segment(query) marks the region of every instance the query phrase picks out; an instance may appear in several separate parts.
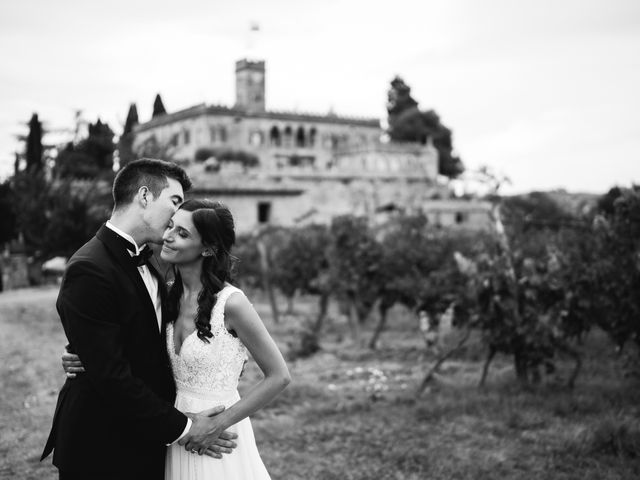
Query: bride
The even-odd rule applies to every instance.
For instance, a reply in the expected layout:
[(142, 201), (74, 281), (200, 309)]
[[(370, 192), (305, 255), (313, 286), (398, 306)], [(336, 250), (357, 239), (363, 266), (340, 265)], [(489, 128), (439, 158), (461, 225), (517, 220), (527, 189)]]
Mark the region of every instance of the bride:
[[(215, 419), (212, 429), (205, 435), (210, 442), (225, 432), (236, 433), (235, 448), (223, 449), (221, 454), (195, 448), (204, 439), (189, 434), (167, 448), (165, 467), (165, 480), (223, 479), (228, 480), (261, 480), (270, 478), (257, 449), (249, 417), (277, 396), (290, 381), (290, 375), (281, 353), (252, 305), (242, 291), (229, 283), (232, 264), (231, 248), (235, 242), (234, 220), (228, 208), (217, 201), (187, 200), (174, 215), (163, 237), (160, 259), (172, 265), (174, 277), (163, 303), (163, 317), (166, 322), (166, 345), (176, 385), (175, 407), (188, 415), (198, 412), (207, 414)], [(249, 352), (264, 374), (264, 379), (259, 382), (241, 399), (236, 386)], [(77, 356), (67, 353), (63, 358), (63, 366), (69, 377), (84, 370)]]
[[(220, 459), (212, 458), (199, 451), (191, 449), (191, 438), (170, 446), (167, 450), (165, 480), (190, 479), (265, 479), (269, 477), (257, 450), (249, 416), (264, 406), (283, 390), (291, 380), (283, 357), (252, 305), (242, 291), (228, 283), (232, 260), (230, 250), (235, 241), (234, 222), (230, 211), (220, 203), (207, 200), (188, 200), (177, 211), (164, 235), (161, 258), (174, 266), (175, 279), (169, 290), (165, 307), (167, 317), (166, 342), (176, 384), (177, 393), (175, 407), (184, 412), (198, 412), (222, 405), (226, 409), (215, 416), (216, 426), (208, 438), (229, 430), (238, 434), (237, 447)], [(248, 351), (264, 374), (264, 379), (257, 384), (241, 399), (238, 394), (237, 385)]]

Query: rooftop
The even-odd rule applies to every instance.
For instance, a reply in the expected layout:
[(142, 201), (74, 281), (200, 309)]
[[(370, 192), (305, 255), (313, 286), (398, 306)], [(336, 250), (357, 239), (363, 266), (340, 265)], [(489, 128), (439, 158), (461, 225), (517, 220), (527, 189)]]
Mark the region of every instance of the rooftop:
[(380, 128), (380, 120), (375, 118), (341, 116), (333, 113), (321, 114), (307, 112), (281, 111), (276, 110), (261, 112), (249, 112), (244, 109), (219, 105), (207, 105), (203, 103), (173, 113), (169, 113), (158, 116), (144, 123), (139, 124), (135, 128), (135, 132), (141, 132), (178, 121), (203, 116), (233, 116), (243, 118), (257, 118), (290, 121), (299, 121), (350, 125), (376, 128)]

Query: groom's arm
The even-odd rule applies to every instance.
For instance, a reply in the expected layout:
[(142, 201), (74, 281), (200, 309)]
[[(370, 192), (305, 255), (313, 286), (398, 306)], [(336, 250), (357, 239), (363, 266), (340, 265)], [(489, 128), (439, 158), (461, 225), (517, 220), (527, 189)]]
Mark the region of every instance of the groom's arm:
[[(229, 454), (238, 445), (233, 441), (239, 436), (232, 432), (223, 432), (213, 445), (208, 448), (205, 454), (214, 458), (222, 458), (222, 454)], [(77, 374), (85, 372), (81, 360), (76, 354), (70, 352), (67, 344), (61, 358), (63, 369), (67, 377), (71, 379), (75, 378)], [(190, 417), (184, 431), (172, 444), (180, 441), (189, 431), (193, 423)], [(213, 413), (209, 411), (198, 413), (210, 416), (217, 414), (225, 409), (219, 406), (217, 413)]]
[(80, 381), (88, 381), (108, 405), (128, 418), (135, 424), (142, 426), (150, 435), (168, 445), (181, 437), (187, 426), (187, 417), (157, 395), (142, 381), (133, 375), (130, 364), (124, 353), (125, 337), (126, 333), (119, 318), (115, 318), (113, 306), (118, 304), (118, 300), (105, 275), (100, 272), (94, 264), (87, 262), (74, 262), (68, 267), (58, 300), (58, 308), (66, 334), (74, 350), (80, 357), (85, 370)]

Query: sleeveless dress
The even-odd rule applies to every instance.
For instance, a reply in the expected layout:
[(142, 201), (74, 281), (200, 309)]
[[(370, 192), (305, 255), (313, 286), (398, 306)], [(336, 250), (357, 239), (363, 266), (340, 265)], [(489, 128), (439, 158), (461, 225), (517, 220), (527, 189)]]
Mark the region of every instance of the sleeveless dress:
[[(175, 407), (182, 412), (197, 412), (221, 405), (228, 407), (237, 402), (240, 398), (237, 388), (238, 382), (247, 354), (247, 350), (240, 340), (229, 333), (224, 324), (224, 312), (225, 304), (230, 295), (237, 292), (243, 296), (243, 291), (229, 284), (218, 293), (217, 300), (212, 312), (211, 323), (212, 336), (207, 344), (197, 337), (196, 331), (185, 338), (177, 355), (174, 343), (173, 324), (167, 324), (167, 346), (176, 384), (176, 396)], [(222, 460), (186, 451), (184, 447), (176, 443), (168, 447), (165, 468), (165, 480), (258, 480), (271, 479), (259, 455), (249, 417), (226, 429), (238, 434), (237, 447), (229, 454), (223, 454)]]

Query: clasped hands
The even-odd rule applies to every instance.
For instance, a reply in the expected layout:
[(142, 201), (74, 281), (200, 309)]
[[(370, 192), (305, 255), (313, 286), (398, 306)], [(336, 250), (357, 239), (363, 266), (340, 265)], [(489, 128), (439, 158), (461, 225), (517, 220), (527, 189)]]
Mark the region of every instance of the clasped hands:
[(217, 406), (210, 409), (197, 413), (185, 413), (193, 422), (190, 429), (184, 437), (179, 440), (179, 445), (184, 446), (187, 451), (201, 455), (207, 455), (214, 458), (222, 458), (222, 454), (231, 453), (233, 448), (237, 446), (233, 440), (237, 438), (237, 434), (231, 432), (225, 431), (218, 419), (216, 417), (225, 410), (225, 406)]
[[(184, 437), (179, 440), (179, 445), (184, 446), (187, 451), (220, 459), (223, 454), (231, 453), (233, 449), (237, 446), (233, 440), (237, 439), (237, 434), (225, 431), (221, 426), (219, 420), (215, 417), (225, 410), (225, 406), (217, 406), (207, 410), (196, 413), (185, 413), (193, 422), (190, 429)], [(62, 356), (62, 365), (66, 375), (69, 378), (75, 378), (78, 373), (83, 373), (85, 370), (78, 356), (65, 350)]]

